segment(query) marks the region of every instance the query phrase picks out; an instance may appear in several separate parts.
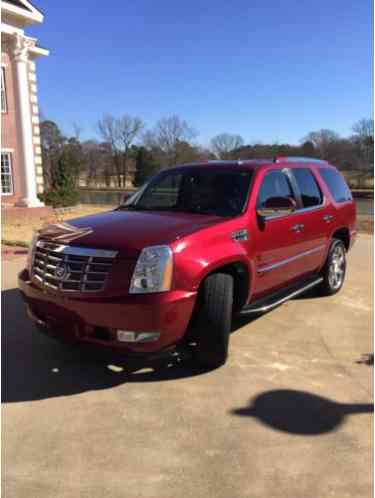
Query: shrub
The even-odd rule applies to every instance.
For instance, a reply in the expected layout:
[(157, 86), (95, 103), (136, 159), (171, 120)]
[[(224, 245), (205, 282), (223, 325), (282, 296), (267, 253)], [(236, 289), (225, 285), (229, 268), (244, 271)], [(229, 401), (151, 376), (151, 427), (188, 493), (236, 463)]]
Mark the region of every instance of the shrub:
[(79, 200), (79, 194), (76, 181), (78, 168), (78, 164), (70, 150), (68, 148), (62, 152), (62, 153), (55, 162), (53, 170), (53, 176), (50, 188), (45, 193), (40, 195), (40, 199), (47, 205), (50, 205), (54, 207), (67, 207), (76, 205)]
[(61, 189), (50, 190), (44, 193), (39, 195), (40, 200), (46, 204), (51, 206), (55, 208), (62, 207), (69, 207), (78, 204), (79, 200), (79, 193), (77, 190), (73, 190), (60, 188)]

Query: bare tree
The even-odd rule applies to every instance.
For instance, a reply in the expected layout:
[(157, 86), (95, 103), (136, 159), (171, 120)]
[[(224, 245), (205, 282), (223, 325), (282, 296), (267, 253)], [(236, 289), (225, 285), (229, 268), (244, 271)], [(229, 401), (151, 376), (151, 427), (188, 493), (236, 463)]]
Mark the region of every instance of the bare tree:
[(212, 138), (211, 143), (211, 148), (215, 155), (220, 159), (230, 159), (233, 151), (244, 145), (244, 141), (242, 137), (238, 135), (226, 133), (221, 133)]
[(74, 132), (73, 137), (78, 141), (82, 140), (81, 139), (81, 135), (83, 130), (82, 126), (80, 126), (77, 122), (73, 122), (72, 124), (73, 132)]
[(84, 161), (84, 178), (86, 186), (98, 186), (103, 183), (108, 187), (110, 186), (111, 174), (113, 172), (112, 167), (112, 149), (106, 142), (100, 143), (95, 140), (88, 140), (81, 143), (82, 150)]
[(333, 131), (328, 129), (321, 129), (321, 130), (310, 132), (307, 136), (302, 139), (302, 142), (311, 142), (314, 146), (314, 147), (318, 152), (320, 156), (325, 159), (328, 159), (329, 152), (330, 148), (334, 143), (339, 141), (340, 139), (339, 135)]
[(163, 118), (159, 120), (154, 129), (145, 133), (143, 139), (145, 146), (152, 149), (161, 151), (163, 156), (162, 160), (169, 166), (177, 163), (179, 159), (179, 149), (181, 150), (180, 144), (185, 143), (190, 144), (190, 142), (197, 134), (193, 128), (185, 121), (181, 119), (178, 116), (174, 115), (172, 116)]
[(119, 187), (126, 187), (126, 182), (128, 174), (129, 151), (133, 143), (140, 133), (144, 126), (143, 122), (140, 118), (127, 115), (123, 115), (121, 118), (116, 118), (109, 114), (108, 114), (98, 121), (97, 128), (104, 141), (110, 144), (112, 151), (114, 168), (117, 176), (117, 182)]
[(373, 138), (374, 134), (374, 120), (371, 118), (363, 118), (354, 124), (352, 128), (353, 131), (358, 137), (366, 139), (367, 138)]
[[(118, 148), (117, 133), (116, 121), (114, 117), (109, 114), (105, 114), (102, 119), (98, 121), (97, 126), (98, 131), (102, 138), (104, 142), (108, 144), (110, 148), (112, 157), (112, 166), (116, 174), (117, 181), (118, 187), (121, 187), (122, 180), (121, 177), (121, 161), (120, 152)], [(111, 174), (110, 172), (108, 176)]]
[(363, 167), (367, 169), (373, 167), (374, 149), (374, 120), (370, 118), (368, 119), (364, 118), (355, 123), (352, 128), (354, 135), (352, 138), (353, 143), (357, 149), (359, 157)]
[(139, 135), (141, 131), (144, 127), (144, 123), (140, 118), (136, 117), (132, 117), (128, 115), (125, 115), (117, 120), (117, 127), (118, 139), (120, 147), (123, 152), (122, 171), (124, 186), (126, 188), (126, 182), (128, 175), (129, 158), (129, 154), (130, 148), (134, 141)]

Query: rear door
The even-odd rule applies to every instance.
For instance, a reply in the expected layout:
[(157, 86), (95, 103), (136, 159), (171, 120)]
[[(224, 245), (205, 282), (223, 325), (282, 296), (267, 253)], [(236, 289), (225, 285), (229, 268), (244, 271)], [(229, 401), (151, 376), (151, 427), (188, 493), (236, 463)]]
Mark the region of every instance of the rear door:
[(270, 197), (288, 197), (294, 199), (297, 204), (298, 200), (288, 169), (275, 168), (260, 171), (260, 179), (256, 182), (258, 186), (258, 191), (253, 191), (256, 196), (255, 221), (250, 233), (254, 232), (254, 243), (256, 274), (254, 288), (254, 297), (258, 297), (278, 288), (283, 287), (298, 277), (301, 273), (301, 265), (298, 259), (305, 249), (305, 243), (299, 225), (303, 223), (302, 218), (298, 211), (287, 214), (277, 214), (264, 217), (257, 215)]
[(327, 228), (327, 224), (330, 220), (332, 210), (329, 201), (324, 195), (320, 187), (313, 168), (305, 167), (294, 167), (289, 170), (298, 198), (298, 208), (294, 216), (298, 216), (299, 222), (301, 225), (301, 237), (303, 240), (303, 249), (301, 258), (297, 262), (299, 275), (311, 273), (316, 271), (323, 265), (329, 237)]

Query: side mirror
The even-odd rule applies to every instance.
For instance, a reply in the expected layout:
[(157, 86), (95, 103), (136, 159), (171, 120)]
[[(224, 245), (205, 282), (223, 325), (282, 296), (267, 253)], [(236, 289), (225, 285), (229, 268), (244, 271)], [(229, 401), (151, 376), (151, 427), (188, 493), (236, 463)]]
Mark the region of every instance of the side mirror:
[(296, 203), (294, 199), (290, 197), (272, 197), (267, 199), (265, 203), (257, 209), (257, 214), (262, 217), (277, 215), (286, 215), (292, 213), (297, 208)]

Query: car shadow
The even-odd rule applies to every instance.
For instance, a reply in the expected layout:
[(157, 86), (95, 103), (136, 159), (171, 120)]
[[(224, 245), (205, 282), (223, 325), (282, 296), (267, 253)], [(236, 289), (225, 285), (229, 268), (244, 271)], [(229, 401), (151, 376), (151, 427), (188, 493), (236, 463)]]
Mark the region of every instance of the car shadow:
[[(75, 346), (68, 346), (42, 334), (34, 326), (27, 315), (24, 303), (18, 289), (2, 291), (2, 402), (7, 403), (38, 400), (77, 394), (88, 391), (108, 389), (129, 382), (156, 382), (180, 379), (209, 373), (210, 369), (198, 368), (187, 355), (174, 355), (159, 361), (142, 359), (122, 359), (107, 352), (103, 354)], [(254, 322), (263, 315), (256, 315), (248, 317), (237, 317), (233, 320), (232, 333), (241, 328)]]
[(64, 344), (39, 332), (28, 318), (24, 304), (18, 289), (2, 291), (2, 403), (8, 403), (39, 400), (82, 393), (87, 391), (108, 389), (129, 382), (155, 382), (190, 377), (207, 373), (210, 370), (197, 368), (189, 357), (173, 356), (158, 361), (144, 360), (125, 360), (106, 352), (97, 352)]
[(372, 413), (374, 409), (374, 404), (347, 404), (339, 403), (323, 397), (303, 391), (289, 390), (271, 390), (263, 393), (255, 397), (246, 407), (234, 409), (230, 413), (238, 416), (255, 418), (263, 424), (276, 430), (296, 435), (315, 436), (336, 430), (344, 421), (347, 416), (364, 413)]

